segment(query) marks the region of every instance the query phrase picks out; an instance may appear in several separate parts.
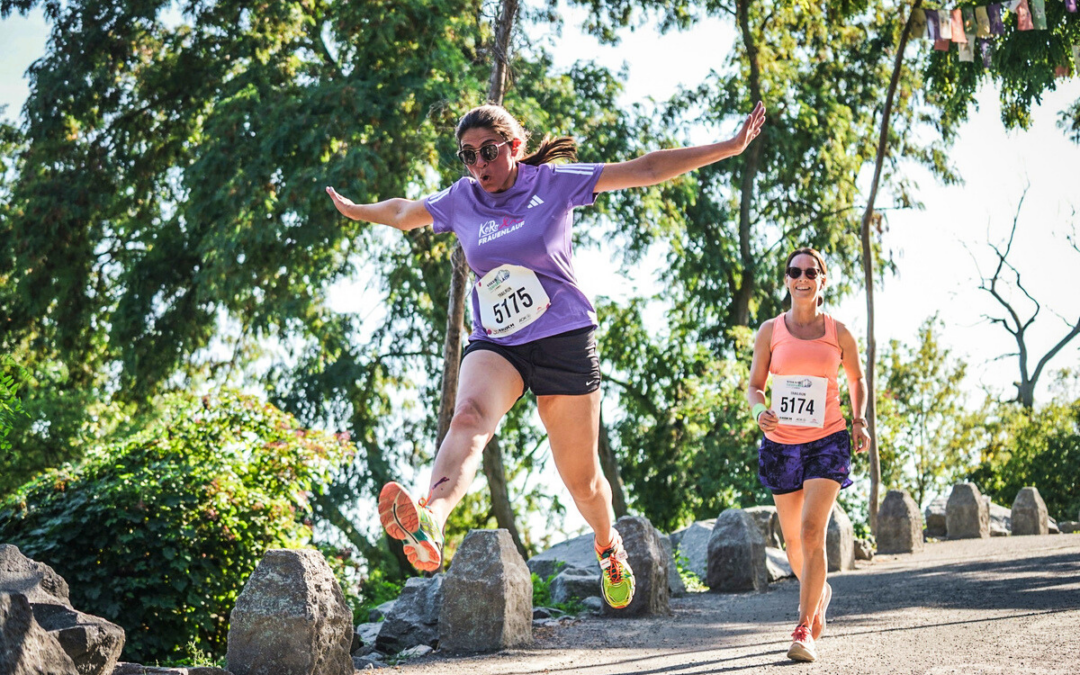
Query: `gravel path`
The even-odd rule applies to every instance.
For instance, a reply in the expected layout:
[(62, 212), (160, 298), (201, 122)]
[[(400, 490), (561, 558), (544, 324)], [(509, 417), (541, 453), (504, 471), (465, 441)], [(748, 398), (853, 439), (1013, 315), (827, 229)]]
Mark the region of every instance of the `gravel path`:
[(580, 674), (701, 675), (708, 673), (803, 673), (969, 675), (1074, 675), (1080, 672), (1080, 648), (1075, 634), (1080, 624), (1080, 535), (1052, 535), (1037, 537), (1014, 537), (934, 543), (918, 555), (882, 556), (852, 572), (829, 575), (834, 591), (827, 632), (818, 643), (818, 662), (798, 665), (784, 657), (797, 616), (798, 586), (794, 580), (773, 584), (766, 593), (724, 595), (701, 592), (672, 600), (672, 616), (646, 619), (586, 618), (565, 626), (535, 630), (533, 648), (475, 657), (448, 657), (437, 654), (392, 669), (410, 675)]

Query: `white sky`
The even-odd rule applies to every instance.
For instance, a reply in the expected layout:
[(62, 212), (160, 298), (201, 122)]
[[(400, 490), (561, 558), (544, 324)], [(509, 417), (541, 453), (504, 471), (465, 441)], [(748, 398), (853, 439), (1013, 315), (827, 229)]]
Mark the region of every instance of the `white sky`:
[[(963, 186), (943, 187), (916, 169), (924, 211), (890, 213), (885, 245), (897, 255), (899, 270), (876, 295), (878, 345), (883, 347), (891, 337), (912, 343), (921, 322), (938, 311), (946, 323), (944, 342), (971, 363), (971, 390), (984, 385), (1011, 397), (1010, 383), (1017, 379), (1016, 359), (993, 360), (1016, 347), (1001, 327), (989, 325), (983, 314), (1001, 312), (986, 293), (978, 291), (978, 272), (969, 247), (985, 273), (994, 266), (986, 241), (1003, 242), (1025, 185), (1030, 184), (1011, 261), (1021, 270), (1026, 287), (1045, 304), (1027, 343), (1036, 359), (1066, 332), (1065, 324), (1049, 309), (1075, 321), (1080, 315), (1080, 293), (1067, 284), (1080, 270), (1080, 254), (1068, 248), (1064, 236), (1078, 220), (1075, 210), (1080, 209), (1080, 148), (1070, 143), (1056, 126), (1056, 113), (1080, 97), (1080, 78), (1058, 81), (1058, 91), (1049, 93), (1033, 112), (1034, 124), (1029, 132), (1004, 132), (996, 92), (990, 87), (979, 93), (978, 106), (949, 154), (966, 182)], [(660, 36), (650, 29), (627, 33), (619, 47), (605, 47), (575, 30), (582, 13), (571, 11), (556, 53), (556, 65), (565, 67), (577, 59), (590, 58), (617, 70), (625, 62), (630, 70), (625, 101), (668, 98), (680, 84), (695, 85), (713, 68), (721, 65), (735, 37), (720, 21), (703, 21), (693, 31)], [(14, 16), (0, 22), (0, 106), (7, 104), (6, 119), (15, 121), (28, 92), (25, 70), (44, 51), (48, 27), (38, 10), (26, 18)], [(617, 295), (613, 288), (648, 292), (652, 285), (648, 270), (628, 276), (604, 252), (578, 252), (577, 270), (588, 295)], [(859, 295), (830, 310), (859, 336), (865, 334), (865, 299)], [(1078, 366), (1078, 338), (1052, 361), (1048, 370)], [(1036, 401), (1046, 401), (1051, 372), (1044, 374)], [(565, 528), (573, 530), (582, 524), (572, 506)], [(352, 292), (337, 294), (354, 298), (372, 296)], [(920, 40), (913, 47), (926, 50), (930, 45)], [(568, 494), (561, 490), (563, 504), (572, 504)], [(357, 311), (361, 308), (342, 305), (342, 311)], [(422, 471), (416, 484), (426, 484)]]

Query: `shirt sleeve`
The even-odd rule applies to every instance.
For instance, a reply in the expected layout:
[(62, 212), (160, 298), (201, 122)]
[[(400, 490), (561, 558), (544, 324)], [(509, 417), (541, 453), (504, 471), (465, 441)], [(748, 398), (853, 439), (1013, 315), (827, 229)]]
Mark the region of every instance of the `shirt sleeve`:
[(452, 231), (452, 221), (454, 194), (453, 194), (456, 183), (438, 192), (422, 199), (424, 205), (433, 218), (433, 231), (439, 234)]
[(591, 205), (595, 200), (596, 196), (594, 189), (603, 169), (603, 164), (574, 163), (570, 164), (555, 165), (553, 169), (554, 181), (560, 191), (567, 196), (568, 202), (572, 207)]

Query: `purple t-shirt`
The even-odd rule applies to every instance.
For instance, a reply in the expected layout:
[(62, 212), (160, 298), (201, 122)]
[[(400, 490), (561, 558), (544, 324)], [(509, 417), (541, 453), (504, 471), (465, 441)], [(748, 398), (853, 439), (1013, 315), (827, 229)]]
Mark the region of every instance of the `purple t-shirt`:
[[(518, 173), (514, 186), (502, 193), (488, 193), (471, 177), (463, 178), (448, 188), (424, 199), (425, 206), (434, 219), (434, 232), (439, 233), (451, 231), (458, 237), (469, 265), (476, 277), (471, 292), (473, 332), (469, 340), (487, 340), (506, 345), (519, 345), (575, 329), (597, 325), (594, 307), (577, 285), (572, 260), (572, 211), (574, 207), (592, 204), (595, 199), (594, 189), (604, 165), (575, 163), (558, 165), (548, 164), (537, 166), (518, 164)], [(550, 300), (550, 307), (532, 323), (509, 335), (494, 338), (482, 325), (475, 282), (496, 268), (507, 264), (521, 266), (533, 271)]]

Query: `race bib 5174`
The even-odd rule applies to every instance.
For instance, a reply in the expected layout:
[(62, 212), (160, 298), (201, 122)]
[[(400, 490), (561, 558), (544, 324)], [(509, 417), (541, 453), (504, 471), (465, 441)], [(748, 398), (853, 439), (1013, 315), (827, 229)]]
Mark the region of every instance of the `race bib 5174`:
[(796, 375), (780, 376), (774, 375), (772, 379), (772, 409), (776, 412), (780, 424), (795, 426), (823, 428), (824, 423), (827, 388), (828, 380), (822, 377)]

